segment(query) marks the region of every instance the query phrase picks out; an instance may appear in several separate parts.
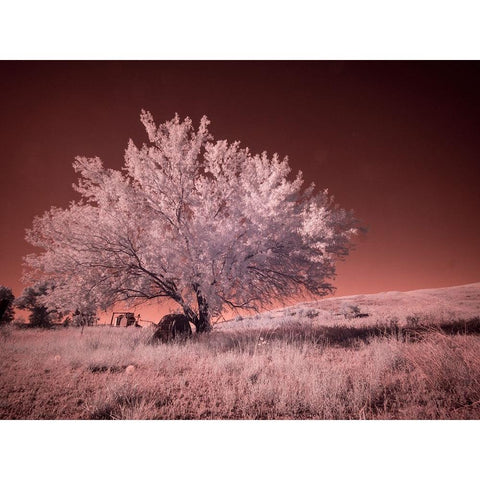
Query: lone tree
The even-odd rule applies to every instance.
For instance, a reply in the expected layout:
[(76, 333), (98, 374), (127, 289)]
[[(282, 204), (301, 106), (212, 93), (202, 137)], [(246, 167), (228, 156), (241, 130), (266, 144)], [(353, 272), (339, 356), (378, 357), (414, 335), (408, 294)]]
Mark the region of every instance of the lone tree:
[(9, 323), (13, 320), (14, 316), (13, 306), (15, 298), (10, 288), (0, 285), (0, 325), (3, 325)]
[(269, 305), (277, 300), (304, 293), (323, 295), (334, 289), (329, 281), (335, 276), (335, 261), (347, 255), (356, 223), (353, 214), (335, 206), (326, 191), (315, 193), (314, 185), (304, 189), (301, 171), (292, 179), (287, 178), (291, 172), (287, 158), (251, 154), (248, 148), (240, 148), (239, 142), (215, 141), (208, 131), (209, 120), (204, 116), (196, 132), (189, 117), (182, 121), (177, 117), (157, 127), (150, 113), (142, 111), (141, 120), (146, 129), (150, 143), (137, 148), (131, 139), (125, 152), (125, 165), (122, 171), (105, 169), (100, 159), (77, 157), (73, 165), (80, 178), (75, 188), (82, 198), (65, 209), (55, 208), (34, 219), (33, 226), (27, 233), (26, 239), (42, 253), (27, 256), (26, 264), (34, 278), (53, 281), (56, 287), (48, 296), (48, 303), (73, 312), (79, 302), (106, 308), (119, 301), (141, 302), (150, 299), (171, 299), (179, 304), (198, 332), (210, 331), (212, 316), (219, 314), (224, 307), (249, 308)]

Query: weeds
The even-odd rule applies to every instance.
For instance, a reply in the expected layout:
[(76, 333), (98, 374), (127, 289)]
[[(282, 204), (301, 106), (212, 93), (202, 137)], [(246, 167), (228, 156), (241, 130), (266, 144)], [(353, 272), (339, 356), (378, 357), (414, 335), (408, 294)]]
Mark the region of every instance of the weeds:
[(480, 418), (480, 318), (434, 323), (431, 318), (403, 321), (394, 317), (368, 324), (322, 325), (302, 322), (300, 313), (294, 320), (272, 328), (214, 330), (211, 334), (193, 337), (191, 341), (150, 346), (151, 329), (122, 329), (87, 327), (83, 334), (65, 329), (43, 331), (10, 329), (2, 336), (0, 388), (0, 418), (155, 419), (373, 419)]

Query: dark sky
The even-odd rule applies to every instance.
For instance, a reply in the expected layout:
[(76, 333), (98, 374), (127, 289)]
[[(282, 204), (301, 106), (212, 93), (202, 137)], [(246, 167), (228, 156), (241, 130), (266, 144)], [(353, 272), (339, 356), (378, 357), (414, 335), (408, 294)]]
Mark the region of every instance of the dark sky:
[(147, 139), (138, 117), (142, 108), (150, 110), (158, 123), (171, 119), (176, 112), (197, 122), (204, 113), (212, 120), (210, 128), (216, 139), (239, 140), (254, 152), (269, 151), (289, 156), (293, 170), (303, 169), (305, 180), (329, 190), (343, 207), (354, 210), (369, 230), (346, 261), (338, 267), (337, 295), (448, 286), (480, 281), (480, 88), (480, 62), (163, 62), (4, 62), (0, 63), (0, 120), (1, 164), (0, 187), (0, 283), (11, 287), (19, 295), (22, 257), (32, 249), (24, 240), (24, 232), (34, 217), (53, 205), (64, 206), (77, 196), (70, 186), (76, 179), (71, 165), (75, 155), (100, 156), (108, 168), (120, 168), (129, 137), (139, 144)]

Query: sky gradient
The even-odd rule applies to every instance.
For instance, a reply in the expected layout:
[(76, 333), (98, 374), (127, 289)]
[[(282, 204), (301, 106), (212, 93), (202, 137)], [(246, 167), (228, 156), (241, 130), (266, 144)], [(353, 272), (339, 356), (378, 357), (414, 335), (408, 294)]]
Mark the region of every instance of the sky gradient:
[(177, 114), (192, 117), (195, 127), (204, 113), (211, 119), (210, 130), (216, 139), (239, 140), (254, 153), (264, 151), (288, 155), (293, 172), (302, 169), (306, 183), (314, 182), (321, 189), (327, 188), (342, 207), (354, 210), (368, 230), (349, 257), (338, 267), (337, 295), (448, 286), (480, 281), (480, 134), (480, 62), (298, 62), (140, 62), (1, 62), (0, 67), (0, 138), (2, 149), (0, 184), (0, 283), (12, 288), (17, 297), (21, 292), (22, 257), (33, 250), (24, 240), (24, 232), (35, 217), (54, 205), (62, 207), (78, 197), (70, 185), (77, 180), (71, 165), (76, 155), (101, 157), (106, 167), (120, 169), (129, 137), (139, 144), (147, 140), (139, 118), (141, 108), (151, 111), (158, 124)]

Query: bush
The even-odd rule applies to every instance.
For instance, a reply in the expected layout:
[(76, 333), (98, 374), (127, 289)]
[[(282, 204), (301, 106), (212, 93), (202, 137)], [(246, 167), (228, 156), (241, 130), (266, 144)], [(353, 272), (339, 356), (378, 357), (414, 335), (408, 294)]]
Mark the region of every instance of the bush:
[(6, 324), (12, 321), (14, 317), (13, 304), (15, 298), (10, 288), (4, 286), (0, 286), (0, 325)]
[(361, 315), (360, 309), (357, 305), (351, 304), (344, 304), (341, 309), (341, 313), (346, 319), (350, 319), (355, 318)]

